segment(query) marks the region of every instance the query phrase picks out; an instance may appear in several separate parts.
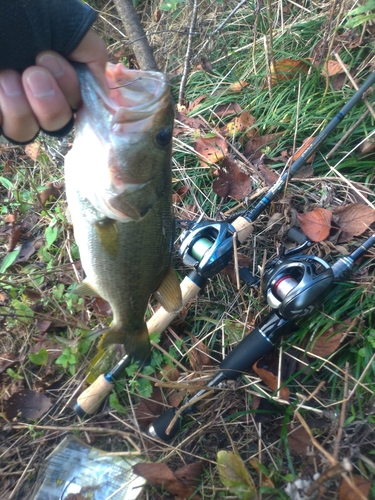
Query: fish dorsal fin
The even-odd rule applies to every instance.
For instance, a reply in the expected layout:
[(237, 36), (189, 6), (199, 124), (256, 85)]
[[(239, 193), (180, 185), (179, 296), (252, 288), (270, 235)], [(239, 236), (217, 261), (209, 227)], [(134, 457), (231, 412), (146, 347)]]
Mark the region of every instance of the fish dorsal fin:
[(165, 310), (169, 312), (175, 312), (179, 311), (182, 307), (182, 302), (181, 291), (179, 281), (175, 271), (172, 267), (169, 267), (168, 271), (159, 287), (154, 294), (155, 297)]
[(86, 278), (83, 282), (77, 284), (75, 288), (74, 289), (73, 293), (82, 297), (86, 296), (97, 297), (101, 297), (98, 293), (90, 283), (89, 283)]

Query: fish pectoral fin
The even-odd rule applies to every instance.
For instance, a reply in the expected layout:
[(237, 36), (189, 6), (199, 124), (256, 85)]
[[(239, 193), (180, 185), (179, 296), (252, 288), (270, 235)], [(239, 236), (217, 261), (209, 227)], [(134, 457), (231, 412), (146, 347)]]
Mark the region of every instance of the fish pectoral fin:
[(98, 293), (90, 283), (89, 283), (86, 278), (83, 282), (77, 284), (73, 291), (73, 293), (82, 297), (86, 296), (97, 297), (101, 297)]
[(143, 364), (149, 363), (151, 358), (151, 350), (149, 336), (146, 324), (142, 328), (135, 330), (128, 334), (120, 327), (112, 326), (100, 341), (100, 348), (104, 349), (105, 348), (112, 344), (123, 344), (125, 348), (125, 352), (135, 361), (141, 362)]
[(154, 294), (154, 295), (157, 300), (167, 312), (178, 312), (182, 307), (182, 299), (180, 286), (178, 278), (176, 273), (172, 267), (169, 267), (167, 273), (159, 287)]

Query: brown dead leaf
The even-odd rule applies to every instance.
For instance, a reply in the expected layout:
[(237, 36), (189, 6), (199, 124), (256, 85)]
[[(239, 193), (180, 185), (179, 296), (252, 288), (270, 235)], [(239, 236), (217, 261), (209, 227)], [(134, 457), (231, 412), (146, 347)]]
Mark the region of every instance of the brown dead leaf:
[(22, 359), (19, 354), (11, 353), (2, 353), (0, 359), (0, 374), (1, 374), (7, 370), (7, 369), (12, 367), (19, 363), (23, 358), (23, 356), (22, 355)]
[(184, 198), (189, 191), (191, 189), (187, 186), (180, 186), (177, 190), (177, 191), (173, 193), (172, 198), (172, 203), (176, 204), (181, 203)]
[(187, 111), (190, 112), (194, 110), (203, 100), (207, 98), (207, 94), (203, 94), (197, 98), (189, 104)]
[(218, 162), (222, 160), (227, 156), (228, 152), (228, 148), (225, 139), (215, 136), (216, 137), (197, 138), (194, 144), (194, 150), (199, 154), (198, 158), (202, 166), (211, 165)]
[(263, 163), (259, 163), (256, 168), (260, 171), (259, 172), (268, 186), (272, 185), (278, 180), (279, 176), (276, 172), (268, 167)]
[(250, 194), (252, 190), (252, 186), (250, 176), (242, 172), (234, 161), (227, 157), (221, 163), (220, 168), (218, 168), (218, 179), (215, 179), (213, 183), (213, 189), (215, 193), (222, 197), (230, 197), (238, 200), (242, 200)]
[[(321, 71), (321, 75), (324, 77), (328, 75), (330, 77), (340, 73), (344, 73), (344, 70), (342, 66), (338, 61), (334, 60), (327, 60), (329, 61), (325, 62), (323, 67)], [(349, 69), (348, 65), (344, 64), (347, 70)]]
[(271, 64), (271, 80), (273, 86), (282, 81), (286, 81), (298, 77), (301, 73), (305, 75), (308, 71), (310, 66), (305, 62), (301, 60), (295, 60), (287, 58), (275, 62), (275, 66)]
[(192, 500), (197, 500), (200, 498), (196, 495), (194, 495), (195, 488), (193, 487), (185, 480), (186, 472), (183, 472), (178, 478), (167, 465), (162, 463), (137, 463), (133, 468), (134, 473), (143, 477), (154, 486), (160, 487), (164, 490), (166, 490), (170, 493), (176, 495), (182, 499), (188, 498)]
[(318, 208), (310, 212), (306, 212), (305, 214), (297, 214), (299, 220), (301, 224), (301, 229), (306, 236), (313, 242), (319, 242), (325, 240), (328, 236), (331, 229), (331, 225), (332, 213), (328, 210), (322, 208)]
[(46, 413), (52, 405), (51, 400), (44, 394), (27, 389), (24, 389), (13, 394), (6, 402), (6, 415), (9, 420), (16, 419), (21, 414), (23, 419), (32, 420), (36, 420)]
[(262, 479), (261, 486), (264, 486), (273, 488), (275, 487), (273, 482), (270, 478), (270, 477), (265, 474), (263, 469), (261, 469), (259, 460), (255, 458), (253, 458), (249, 460), (250, 465), (251, 465)]
[[(233, 263), (230, 263), (229, 265), (224, 268), (221, 272), (223, 274), (228, 276), (231, 282), (235, 285), (237, 284), (237, 280), (236, 276), (235, 267)], [(240, 268), (244, 267), (248, 269), (251, 263), (252, 262), (250, 258), (242, 254), (238, 253), (237, 254), (238, 264)]]
[(217, 106), (214, 110), (213, 113), (217, 116), (222, 118), (231, 115), (235, 114), (239, 114), (243, 111), (241, 107), (238, 103), (233, 102), (229, 103), (228, 103)]
[[(236, 134), (245, 132), (249, 128), (253, 126), (256, 122), (256, 118), (251, 115), (249, 111), (244, 111), (241, 115), (234, 118), (228, 123), (220, 129), (222, 135), (233, 138)], [(254, 128), (249, 131), (246, 135), (247, 138), (253, 137), (258, 131)]]
[(155, 22), (159, 22), (161, 18), (161, 10), (157, 8), (156, 10), (155, 8), (154, 15), (154, 20)]
[(354, 236), (358, 236), (368, 229), (371, 224), (375, 221), (375, 211), (370, 206), (359, 203), (345, 205), (347, 206), (334, 209), (335, 221), (338, 226), (342, 231), (337, 242), (340, 243), (350, 241)]
[(182, 481), (191, 486), (196, 486), (199, 479), (203, 471), (203, 463), (199, 461), (200, 462), (194, 462), (186, 465), (180, 468), (174, 473), (177, 478)]
[(10, 252), (15, 249), (19, 241), (21, 233), (22, 227), (21, 225), (16, 225), (14, 226), (13, 226), (11, 231), (9, 235), (7, 250)]
[(267, 386), (274, 392), (280, 390), (280, 397), (284, 400), (289, 401), (290, 392), (287, 386), (285, 386), (279, 389), (278, 381), (278, 377), (273, 373), (269, 370), (260, 366), (263, 361), (259, 360), (252, 366), (252, 368)]
[[(338, 500), (358, 500), (358, 493), (352, 488), (349, 483), (342, 478), (340, 482), (338, 496)], [(354, 475), (350, 476), (356, 487), (366, 498), (368, 498), (372, 484), (372, 481), (367, 480), (360, 476)]]
[(165, 408), (161, 389), (158, 387), (153, 387), (152, 395), (148, 398), (139, 398), (140, 401), (138, 405), (135, 410), (135, 416), (142, 430), (143, 429), (147, 429), (152, 422), (154, 421), (156, 417), (160, 416), (163, 412)]
[(307, 350), (314, 355), (322, 357), (327, 356), (335, 352), (339, 348), (343, 335), (345, 331), (348, 327), (351, 322), (350, 320), (345, 320), (347, 321), (335, 324), (321, 335), (314, 341), (309, 345), (307, 346)]
[(230, 89), (232, 92), (239, 93), (245, 88), (249, 86), (249, 85), (246, 81), (240, 80), (230, 85)]
[(42, 148), (39, 142), (38, 141), (34, 141), (34, 142), (25, 146), (25, 153), (34, 161), (36, 161), (38, 157), (42, 154)]
[(211, 359), (209, 355), (210, 351), (208, 347), (204, 343), (198, 339), (192, 334), (189, 334), (190, 338), (192, 342), (192, 348), (189, 353), (189, 361), (192, 368), (195, 372), (203, 371), (204, 367), (212, 366)]
[(372, 137), (369, 137), (360, 145), (359, 150), (360, 154), (365, 155), (363, 154), (367, 154), (375, 150), (375, 138), (374, 136), (370, 136)]
[(10, 213), (6, 215), (5, 215), (3, 219), (5, 223), (9, 223), (14, 224), (16, 220), (16, 215), (14, 213)]
[[(297, 160), (306, 150), (311, 144), (314, 140), (316, 138), (312, 136), (307, 138), (306, 138), (303, 142), (301, 146), (296, 152), (293, 156), (292, 159), (293, 162)], [(315, 157), (315, 153), (314, 152), (306, 161), (306, 163), (312, 163)]]
[(301, 455), (306, 456), (308, 449), (312, 447), (312, 442), (310, 436), (303, 426), (293, 428), (290, 423), (288, 426), (288, 441), (290, 452)]
[(250, 159), (254, 159), (259, 158), (262, 154), (262, 149), (271, 144), (275, 144), (278, 140), (283, 134), (283, 132), (278, 132), (280, 133), (269, 134), (258, 137), (253, 137), (246, 143), (245, 148), (245, 154), (246, 158)]
[(47, 201), (51, 198), (55, 198), (56, 199), (60, 197), (62, 190), (63, 185), (61, 183), (57, 183), (55, 184), (51, 182), (47, 182), (46, 184), (46, 188), (41, 191), (38, 196), (41, 203), (43, 207)]
[(197, 70), (202, 70), (208, 73), (211, 73), (213, 68), (211, 61), (205, 58), (203, 58), (200, 64), (199, 63), (196, 67)]

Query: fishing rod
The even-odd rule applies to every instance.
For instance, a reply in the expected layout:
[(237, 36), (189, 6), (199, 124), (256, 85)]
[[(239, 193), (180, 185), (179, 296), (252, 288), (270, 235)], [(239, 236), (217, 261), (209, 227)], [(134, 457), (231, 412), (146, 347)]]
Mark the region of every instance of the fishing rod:
[[(225, 268), (233, 257), (233, 239), (236, 238), (239, 243), (243, 243), (252, 233), (253, 229), (252, 224), (269, 205), (278, 193), (284, 188), (286, 184), (302, 167), (311, 155), (316, 152), (324, 140), (337, 126), (353, 107), (357, 104), (364, 94), (375, 82), (375, 72), (373, 72), (353, 95), (350, 99), (284, 174), (283, 173), (254, 207), (250, 208), (232, 222), (222, 221), (215, 222), (205, 221), (196, 223), (191, 229), (184, 232), (182, 236), (182, 242), (179, 252), (185, 265), (194, 269), (183, 280), (180, 285), (182, 298), (182, 307), (186, 306), (199, 292), (205, 285), (206, 281)], [(118, 375), (117, 364), (113, 370), (106, 375), (102, 375), (79, 396), (75, 409), (78, 416), (92, 415), (97, 411), (103, 401), (113, 389), (113, 378), (110, 374), (114, 371)], [(177, 316), (179, 312), (168, 312), (161, 306), (147, 322), (148, 334), (164, 331)], [(121, 359), (119, 363), (123, 370), (125, 367)], [(124, 363), (130, 363), (126, 356)]]
[(258, 360), (273, 349), (279, 342), (282, 337), (288, 335), (294, 326), (295, 321), (310, 314), (320, 305), (324, 302), (324, 298), (331, 289), (335, 281), (339, 281), (346, 277), (353, 269), (355, 261), (361, 257), (369, 248), (375, 244), (375, 233), (349, 255), (338, 259), (332, 266), (322, 259), (312, 255), (307, 255), (302, 252), (311, 244), (295, 227), (287, 233), (288, 238), (297, 241), (302, 241), (301, 245), (281, 255), (268, 265), (263, 278), (264, 282), (264, 294), (272, 311), (256, 328), (241, 341), (237, 345), (219, 365), (219, 371), (206, 385), (186, 402), (181, 409), (171, 408), (156, 418), (149, 428), (150, 435), (163, 441), (169, 441), (177, 434), (181, 426), (183, 417), (194, 412), (196, 408), (195, 404), (225, 380), (234, 380), (247, 370)]

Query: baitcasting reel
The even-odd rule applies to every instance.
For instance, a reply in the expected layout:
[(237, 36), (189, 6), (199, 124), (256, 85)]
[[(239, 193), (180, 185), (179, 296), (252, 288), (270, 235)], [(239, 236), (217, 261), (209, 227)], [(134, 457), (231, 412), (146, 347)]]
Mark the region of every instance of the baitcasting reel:
[(314, 308), (320, 305), (323, 301), (326, 294), (332, 286), (334, 281), (334, 275), (331, 267), (323, 260), (317, 257), (309, 255), (295, 255), (295, 248), (291, 257), (290, 252), (272, 263), (270, 268), (266, 270), (263, 278), (264, 282), (264, 292), (269, 306), (285, 319), (294, 320), (304, 316), (312, 312)]
[(197, 223), (193, 229), (184, 232), (182, 238), (183, 238), (179, 253), (182, 258), (185, 265), (192, 267), (204, 278), (210, 278), (219, 272), (228, 265), (233, 256), (233, 236), (235, 232), (235, 228), (228, 222), (216, 222), (206, 221)]

